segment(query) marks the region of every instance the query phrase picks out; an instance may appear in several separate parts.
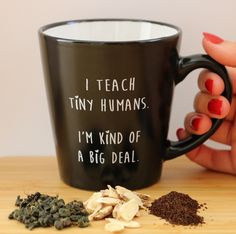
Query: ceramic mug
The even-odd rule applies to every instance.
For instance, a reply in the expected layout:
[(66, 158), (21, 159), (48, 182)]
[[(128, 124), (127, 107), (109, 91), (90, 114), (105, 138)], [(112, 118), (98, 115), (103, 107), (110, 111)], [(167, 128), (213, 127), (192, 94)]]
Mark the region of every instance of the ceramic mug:
[(174, 142), (167, 139), (173, 90), (176, 85), (184, 80), (191, 71), (198, 68), (206, 68), (221, 76), (225, 85), (224, 97), (231, 101), (231, 85), (225, 67), (215, 61), (207, 55), (194, 55), (186, 57), (180, 57), (178, 53), (180, 44), (181, 30), (177, 27), (169, 24), (144, 20), (116, 19), (93, 19), (89, 20), (79, 20), (62, 22), (46, 25), (39, 30), (42, 59), (56, 147), (60, 175), (64, 182), (70, 185), (84, 189), (95, 190), (105, 188), (107, 184), (114, 185), (121, 185), (131, 189), (139, 189), (150, 185), (158, 181), (161, 174), (163, 161), (182, 155), (200, 145), (212, 135), (221, 124), (223, 120), (212, 119), (213, 123), (212, 128), (205, 134), (199, 136), (193, 135), (184, 140)]

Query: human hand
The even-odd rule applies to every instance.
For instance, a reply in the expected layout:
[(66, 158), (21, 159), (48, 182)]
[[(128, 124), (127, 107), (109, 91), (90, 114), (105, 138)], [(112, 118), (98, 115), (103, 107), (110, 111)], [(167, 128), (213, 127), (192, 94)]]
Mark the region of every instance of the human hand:
[(210, 56), (220, 63), (226, 66), (233, 86), (233, 96), (231, 106), (226, 98), (221, 95), (224, 89), (224, 84), (222, 79), (216, 74), (207, 70), (202, 71), (199, 76), (198, 83), (200, 91), (195, 97), (194, 104), (195, 112), (187, 114), (184, 124), (185, 129), (181, 128), (177, 130), (177, 135), (179, 139), (184, 139), (190, 134), (200, 135), (206, 133), (211, 127), (212, 123), (210, 118), (216, 118), (220, 119), (225, 118), (222, 124), (211, 138), (214, 141), (229, 145), (232, 149), (228, 150), (219, 150), (211, 148), (205, 145), (200, 146), (186, 154), (189, 159), (209, 169), (234, 174), (236, 175), (236, 43), (234, 42), (226, 41), (214, 35), (207, 33), (203, 33), (204, 37), (202, 43), (205, 50), (209, 56)]

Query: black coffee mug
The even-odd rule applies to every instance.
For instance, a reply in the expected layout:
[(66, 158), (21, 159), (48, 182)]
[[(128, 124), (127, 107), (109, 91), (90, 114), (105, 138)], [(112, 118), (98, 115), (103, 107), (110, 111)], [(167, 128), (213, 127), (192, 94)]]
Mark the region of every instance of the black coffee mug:
[(232, 96), (231, 85), (225, 67), (215, 61), (207, 55), (194, 55), (187, 57), (179, 57), (178, 52), (180, 42), (181, 30), (176, 26), (152, 21), (119, 19), (94, 19), (90, 20), (79, 20), (56, 23), (42, 27), (39, 31), (42, 58), (48, 97), (49, 101), (60, 175), (64, 182), (70, 185), (84, 189), (95, 190), (105, 188), (107, 184), (113, 185), (120, 185), (133, 189), (138, 189), (151, 185), (159, 180), (161, 173), (163, 161), (182, 155), (203, 143), (215, 132), (223, 120), (212, 119), (213, 123), (212, 127), (206, 134), (199, 136), (193, 135), (186, 139), (175, 142), (167, 140), (170, 112), (174, 86), (183, 80), (193, 70), (199, 68), (206, 68), (220, 75), (224, 81), (225, 89), (223, 95), (230, 101)]

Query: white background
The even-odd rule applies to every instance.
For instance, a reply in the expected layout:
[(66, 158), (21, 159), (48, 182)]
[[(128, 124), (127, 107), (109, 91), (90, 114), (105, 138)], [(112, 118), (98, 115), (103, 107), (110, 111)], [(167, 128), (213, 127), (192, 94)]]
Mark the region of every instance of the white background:
[[(55, 153), (45, 92), (38, 42), (37, 31), (40, 26), (53, 22), (72, 19), (93, 18), (141, 18), (167, 22), (180, 26), (183, 31), (181, 54), (186, 55), (203, 52), (201, 45), (203, 31), (211, 32), (233, 41), (236, 37), (236, 24), (235, 17), (236, 1), (232, 0), (161, 0), (60, 0), (0, 0), (0, 114), (0, 156), (17, 155), (54, 155)], [(193, 97), (197, 92), (197, 71), (188, 76), (187, 81), (177, 87), (175, 91), (169, 135), (171, 139), (175, 139), (175, 132), (178, 127), (183, 126), (183, 120), (186, 113), (192, 110)]]

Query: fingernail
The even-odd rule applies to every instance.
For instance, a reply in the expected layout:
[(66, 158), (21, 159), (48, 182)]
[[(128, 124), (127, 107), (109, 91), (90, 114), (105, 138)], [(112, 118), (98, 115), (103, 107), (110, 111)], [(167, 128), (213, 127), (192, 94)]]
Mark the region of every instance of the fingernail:
[(205, 82), (205, 86), (209, 93), (212, 93), (213, 89), (213, 80), (211, 79), (207, 79)]
[(211, 112), (213, 114), (220, 115), (222, 112), (222, 103), (224, 103), (220, 100), (218, 99), (212, 99), (208, 104), (208, 108), (209, 112)]
[(177, 128), (176, 134), (179, 139), (181, 136), (181, 132), (185, 131), (184, 130), (183, 128), (179, 128), (178, 130)]
[(199, 127), (201, 121), (201, 117), (199, 116), (195, 116), (197, 115), (193, 116), (190, 120), (190, 127), (195, 131), (196, 131), (200, 128)]
[(213, 34), (205, 32), (203, 32), (203, 37), (204, 35), (205, 39), (212, 43), (217, 44), (219, 44), (223, 42), (224, 40), (221, 38)]

